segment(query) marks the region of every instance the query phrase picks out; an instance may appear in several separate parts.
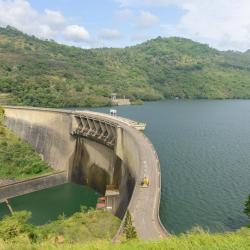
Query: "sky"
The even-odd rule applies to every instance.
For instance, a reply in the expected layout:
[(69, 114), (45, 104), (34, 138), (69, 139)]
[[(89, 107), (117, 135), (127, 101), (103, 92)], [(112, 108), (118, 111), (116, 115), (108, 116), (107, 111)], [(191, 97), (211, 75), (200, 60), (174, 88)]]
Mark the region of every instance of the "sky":
[(198, 42), (205, 43), (212, 47), (222, 50), (235, 50), (244, 51), (250, 48), (250, 0), (0, 0), (0, 26), (3, 27), (10, 25), (28, 34), (34, 35), (43, 39), (52, 39), (60, 43), (86, 48), (107, 47), (122, 47), (134, 45), (159, 36), (166, 37), (176, 36), (188, 38)]

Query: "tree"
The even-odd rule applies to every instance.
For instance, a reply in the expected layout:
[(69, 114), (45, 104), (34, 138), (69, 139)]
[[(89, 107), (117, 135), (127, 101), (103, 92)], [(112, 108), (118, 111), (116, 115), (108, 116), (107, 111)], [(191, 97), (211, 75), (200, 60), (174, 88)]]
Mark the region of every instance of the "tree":
[(126, 214), (124, 225), (124, 232), (126, 236), (127, 241), (128, 240), (137, 238), (137, 233), (135, 227), (133, 226), (132, 219), (131, 215), (129, 211), (127, 211)]
[(244, 212), (250, 219), (250, 195), (249, 193), (248, 199), (245, 203), (245, 207)]

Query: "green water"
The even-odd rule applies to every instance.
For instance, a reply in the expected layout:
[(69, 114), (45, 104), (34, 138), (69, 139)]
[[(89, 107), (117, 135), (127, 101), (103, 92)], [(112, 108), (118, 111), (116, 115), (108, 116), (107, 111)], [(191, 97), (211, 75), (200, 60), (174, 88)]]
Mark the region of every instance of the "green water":
[[(32, 217), (30, 220), (30, 222), (37, 225), (44, 224), (50, 221), (52, 221), (58, 218), (58, 216), (63, 214), (67, 217), (71, 215), (80, 210), (80, 206), (83, 205), (89, 208), (95, 208), (97, 200), (99, 194), (89, 187), (78, 185), (71, 183), (66, 183), (58, 186), (42, 190), (28, 194), (9, 199), (9, 202), (13, 210), (16, 211), (27, 210), (32, 212)], [(6, 213), (6, 210), (1, 203), (0, 206), (0, 212), (2, 211)]]
[[(163, 223), (170, 232), (179, 233), (190, 229), (196, 225), (200, 225), (212, 231), (233, 230), (245, 225), (248, 221), (243, 212), (243, 205), (250, 191), (250, 100), (172, 100), (170, 101), (146, 103), (141, 106), (124, 106), (117, 107), (119, 115), (146, 122), (147, 126), (145, 133), (150, 139), (156, 148), (161, 163), (162, 181), (162, 189), (160, 215)], [(95, 109), (104, 112), (108, 112), (109, 108)]]

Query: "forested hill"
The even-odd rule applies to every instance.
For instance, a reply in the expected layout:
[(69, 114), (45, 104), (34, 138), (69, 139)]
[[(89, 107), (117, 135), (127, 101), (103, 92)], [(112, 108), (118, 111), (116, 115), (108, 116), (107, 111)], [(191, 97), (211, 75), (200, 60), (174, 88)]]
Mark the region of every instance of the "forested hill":
[(46, 41), (24, 34), (14, 28), (0, 28), (0, 102), (11, 104), (56, 107), (91, 106), (109, 104), (110, 93), (115, 92), (121, 95), (125, 95), (132, 99), (153, 100), (176, 97), (185, 98), (250, 98), (250, 50), (244, 53), (236, 52), (221, 52), (202, 44), (181, 38), (157, 38), (136, 46), (119, 49), (110, 48), (98, 49), (82, 49), (58, 44), (53, 41)]

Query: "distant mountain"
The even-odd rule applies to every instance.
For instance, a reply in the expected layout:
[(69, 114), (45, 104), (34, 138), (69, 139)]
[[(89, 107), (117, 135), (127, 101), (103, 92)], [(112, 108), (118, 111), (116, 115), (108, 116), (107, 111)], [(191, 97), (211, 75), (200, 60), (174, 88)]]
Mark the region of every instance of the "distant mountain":
[(44, 41), (33, 36), (29, 36), (11, 27), (0, 28), (0, 101), (11, 104), (56, 107), (90, 106), (109, 105), (109, 97), (112, 92), (116, 92), (122, 96), (125, 95), (133, 100), (156, 100), (175, 97), (184, 98), (250, 98), (250, 51), (244, 53), (230, 51), (224, 52), (213, 49), (206, 45), (187, 39), (175, 37), (171, 38), (163, 38), (159, 37), (136, 46), (123, 48), (82, 49), (59, 44), (53, 41)]

